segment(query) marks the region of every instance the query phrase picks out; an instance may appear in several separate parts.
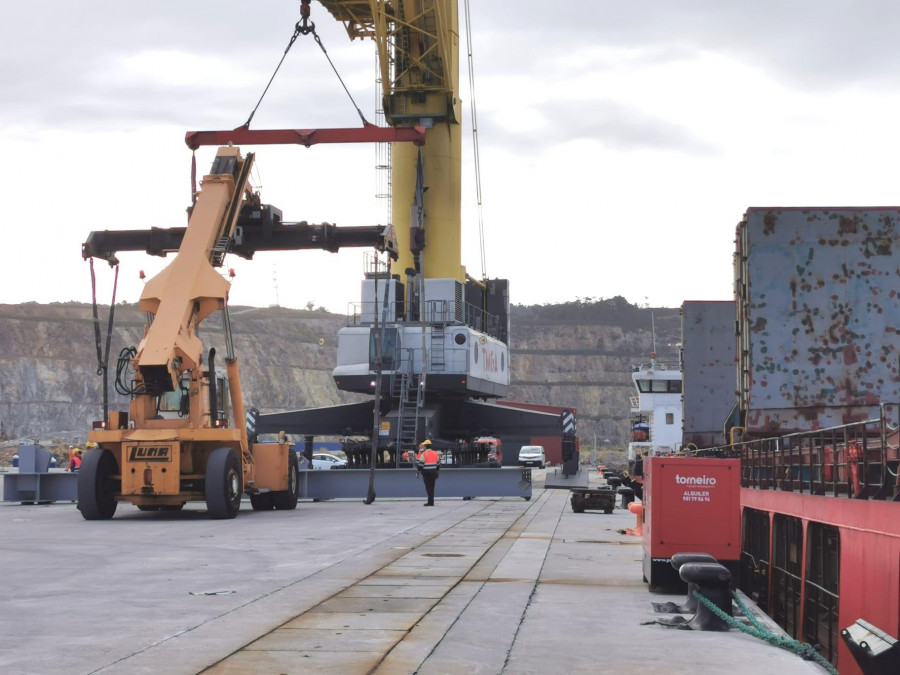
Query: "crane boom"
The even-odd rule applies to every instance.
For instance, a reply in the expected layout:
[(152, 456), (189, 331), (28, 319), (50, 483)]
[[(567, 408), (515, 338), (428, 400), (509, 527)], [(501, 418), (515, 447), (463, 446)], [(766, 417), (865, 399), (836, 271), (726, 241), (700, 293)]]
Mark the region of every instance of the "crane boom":
[(139, 309), (155, 317), (138, 349), (136, 364), (148, 393), (159, 393), (176, 390), (183, 371), (199, 367), (203, 348), (196, 334), (196, 326), (213, 311), (224, 309), (231, 284), (214, 270), (213, 263), (221, 242), (231, 240), (248, 183), (253, 160), (252, 152), (242, 158), (237, 147), (224, 147), (219, 149), (209, 175), (204, 177), (203, 184), (176, 257), (170, 265), (147, 282), (139, 302)]

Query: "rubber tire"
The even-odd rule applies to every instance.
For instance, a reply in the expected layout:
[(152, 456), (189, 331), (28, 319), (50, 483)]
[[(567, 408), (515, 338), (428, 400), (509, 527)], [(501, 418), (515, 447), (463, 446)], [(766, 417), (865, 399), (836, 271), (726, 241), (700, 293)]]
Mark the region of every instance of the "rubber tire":
[(273, 492), (267, 492), (265, 493), (251, 494), (250, 497), (251, 506), (254, 511), (268, 511), (274, 508)]
[(273, 493), (273, 499), (275, 510), (294, 510), (297, 506), (299, 495), (299, 463), (296, 451), (289, 451), (288, 460), (288, 481), (289, 489), (285, 491), (281, 491)]
[(240, 463), (236, 454), (230, 447), (220, 447), (212, 451), (207, 462), (205, 486), (205, 494), (207, 509), (211, 519), (234, 519), (239, 511), (243, 487)]
[(78, 502), (78, 508), (85, 520), (107, 520), (112, 518), (116, 510), (118, 503), (114, 497), (121, 487), (111, 477), (119, 472), (114, 454), (99, 447), (88, 450), (84, 455), (79, 473), (77, 490)]
[(571, 504), (573, 512), (578, 513), (584, 513), (585, 507), (583, 500), (573, 500)]
[(605, 509), (604, 512), (606, 514), (611, 514), (613, 513), (613, 509)]
[(530, 501), (531, 499), (531, 497), (530, 496), (526, 496), (522, 498), (526, 501)]

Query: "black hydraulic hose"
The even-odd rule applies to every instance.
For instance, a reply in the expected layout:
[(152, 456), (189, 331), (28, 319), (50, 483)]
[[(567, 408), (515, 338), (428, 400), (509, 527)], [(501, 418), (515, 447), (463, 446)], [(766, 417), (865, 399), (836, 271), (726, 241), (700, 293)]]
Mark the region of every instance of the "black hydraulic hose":
[(137, 355), (137, 350), (134, 346), (123, 348), (120, 352), (118, 358), (116, 371), (115, 388), (116, 392), (123, 396), (134, 396), (137, 389), (130, 384), (126, 384), (123, 379), (126, 374), (127, 369), (132, 360)]

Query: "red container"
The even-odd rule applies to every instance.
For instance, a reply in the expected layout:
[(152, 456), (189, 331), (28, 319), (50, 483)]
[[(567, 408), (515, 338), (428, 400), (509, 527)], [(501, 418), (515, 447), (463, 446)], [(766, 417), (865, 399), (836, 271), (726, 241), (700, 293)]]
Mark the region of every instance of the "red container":
[(731, 570), (737, 581), (741, 546), (740, 495), (740, 460), (679, 457), (651, 457), (644, 460), (644, 477), (643, 572), (651, 591), (677, 591), (687, 588), (670, 564), (672, 555), (681, 552), (703, 552), (711, 555)]

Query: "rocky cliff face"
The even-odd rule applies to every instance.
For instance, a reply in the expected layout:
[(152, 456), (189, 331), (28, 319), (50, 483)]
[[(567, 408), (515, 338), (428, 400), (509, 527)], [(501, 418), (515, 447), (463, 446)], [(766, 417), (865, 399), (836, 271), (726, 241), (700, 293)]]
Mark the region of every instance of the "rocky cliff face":
[[(565, 306), (515, 307), (512, 315), (511, 400), (575, 407), (579, 412), (579, 433), (586, 442), (608, 438), (614, 443), (624, 443), (631, 389), (630, 364), (646, 360), (652, 348), (650, 309), (607, 307), (609, 300), (573, 308)], [(95, 342), (95, 328), (90, 305), (72, 303), (43, 305), (30, 303), (19, 305), (0, 305), (0, 423), (5, 438), (45, 441), (83, 442), (92, 421), (99, 418), (103, 399)], [(236, 307), (230, 311), (246, 404), (268, 412), (330, 405), (361, 399), (337, 390), (330, 375), (336, 360), (337, 332), (345, 323), (345, 317), (324, 312)], [(114, 392), (116, 358), (121, 348), (139, 344), (145, 322), (135, 305), (117, 305), (111, 343), (109, 384), (111, 409), (127, 409), (128, 400)], [(677, 309), (653, 309), (661, 358), (675, 362), (674, 350), (666, 345), (677, 342), (680, 329)], [(222, 324), (212, 317), (203, 324), (201, 338), (224, 356)], [(101, 342), (105, 348), (107, 307), (100, 310)]]

